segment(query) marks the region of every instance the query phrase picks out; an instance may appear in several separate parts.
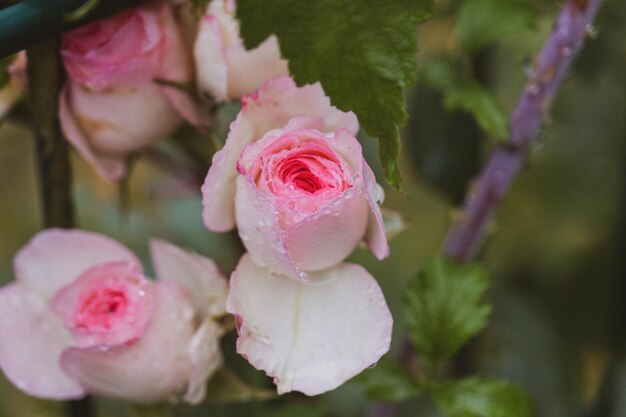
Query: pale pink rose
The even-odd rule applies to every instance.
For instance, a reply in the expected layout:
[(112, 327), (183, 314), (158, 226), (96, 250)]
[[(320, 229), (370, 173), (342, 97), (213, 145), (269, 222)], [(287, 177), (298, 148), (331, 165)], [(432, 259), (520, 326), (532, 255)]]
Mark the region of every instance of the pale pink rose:
[(259, 46), (251, 50), (246, 50), (239, 34), (239, 24), (235, 17), (235, 11), (236, 5), (234, 0), (213, 0), (208, 6), (205, 13), (200, 22), (199, 29), (194, 47), (194, 54), (197, 71), (197, 80), (199, 89), (220, 101), (231, 99), (238, 99), (243, 95), (251, 93), (261, 86), (264, 81), (279, 75), (285, 75), (289, 74), (287, 62), (281, 56), (277, 39), (273, 34)]
[(256, 92), (243, 98), (243, 108), (231, 126), (225, 146), (216, 154), (203, 186), (203, 221), (211, 231), (227, 231), (237, 226), (243, 242), (255, 263), (274, 272), (305, 281), (308, 271), (316, 271), (333, 266), (345, 259), (363, 239), (378, 259), (386, 257), (389, 251), (379, 207), (383, 194), (363, 156), (361, 146), (354, 136), (359, 129), (355, 114), (340, 111), (331, 106), (319, 83), (298, 88), (290, 77), (282, 76), (268, 81)]
[(139, 403), (152, 403), (169, 399), (183, 393), (185, 401), (196, 403), (204, 398), (207, 378), (222, 364), (219, 345), (222, 329), (214, 319), (225, 313), (227, 282), (211, 260), (183, 250), (163, 241), (152, 240), (151, 252), (158, 281), (152, 281), (143, 274), (141, 265), (133, 253), (117, 242), (102, 235), (78, 230), (47, 229), (35, 236), (15, 257), (14, 266), (17, 281), (0, 288), (0, 367), (8, 378), (20, 389), (33, 396), (50, 399), (69, 399), (82, 397), (88, 393)]
[(200, 126), (207, 123), (208, 114), (197, 108), (190, 94), (175, 87), (158, 84), (154, 79), (161, 79), (184, 85), (193, 83), (191, 48), (179, 23), (173, 6), (164, 1), (154, 1), (77, 29), (63, 36), (61, 51), (68, 78), (60, 97), (60, 118), (63, 131), (68, 140), (85, 159), (93, 165), (101, 176), (110, 180), (118, 180), (125, 175), (125, 160), (128, 155), (173, 132), (182, 122), (181, 116), (191, 123)]
[(374, 278), (361, 266), (348, 263), (343, 263), (323, 271), (311, 273), (307, 284), (272, 273), (267, 269), (256, 265), (249, 254), (244, 254), (230, 280), (230, 289), (227, 301), (227, 311), (235, 315), (238, 329), (237, 351), (255, 367), (273, 377), (279, 394), (297, 390), (308, 395), (316, 395), (334, 389), (376, 362), (389, 350), (393, 320), (380, 288)]
[(25, 51), (21, 51), (16, 55), (14, 60), (7, 69), (9, 76), (9, 82), (0, 91), (0, 120), (4, 119), (10, 111), (19, 101), (24, 95), (26, 91), (28, 83), (27, 72), (27, 57)]

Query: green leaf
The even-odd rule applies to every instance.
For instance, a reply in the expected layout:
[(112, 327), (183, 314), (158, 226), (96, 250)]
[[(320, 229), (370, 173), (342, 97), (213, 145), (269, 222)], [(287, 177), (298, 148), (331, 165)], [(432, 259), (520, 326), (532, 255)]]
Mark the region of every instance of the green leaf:
[(416, 379), (407, 369), (396, 362), (389, 360), (383, 359), (374, 367), (365, 371), (355, 378), (355, 381), (361, 384), (365, 387), (367, 396), (372, 400), (394, 402), (404, 401), (416, 396), (421, 392), (422, 388)]
[(387, 180), (394, 187), (399, 187), (400, 177), (397, 161), (400, 152), (399, 127), (405, 124), (407, 118), (403, 90), (414, 83), (416, 68), (416, 25), (432, 16), (433, 10), (433, 0), (320, 0), (312, 1), (290, 0), (274, 0), (270, 2), (255, 0), (238, 0), (237, 15), (241, 22), (241, 33), (247, 47), (252, 49), (273, 33), (277, 35), (283, 56), (289, 60), (290, 72), (299, 85), (320, 81), (333, 104), (344, 111), (353, 110), (367, 133), (380, 139), (380, 157)]
[(534, 27), (538, 13), (527, 0), (466, 0), (460, 8), (458, 18), (458, 34), (463, 48), (466, 53), (471, 54), (491, 44), (498, 42), (504, 37), (511, 36)]
[(477, 378), (473, 377), (458, 381), (451, 381), (443, 384), (434, 390), (434, 399), (442, 411), (449, 417), (527, 417), (531, 415), (531, 408), (529, 399), (524, 390), (520, 387), (501, 380)]
[(444, 107), (448, 110), (460, 108), (472, 115), (481, 128), (490, 138), (500, 141), (507, 139), (509, 135), (508, 124), (508, 117), (494, 96), (487, 90), (471, 79), (463, 75), (460, 61), (451, 57), (441, 56), (430, 59), (423, 67), (423, 80), (433, 87), (440, 89), (444, 95)]
[(435, 365), (453, 356), (465, 342), (484, 328), (491, 307), (483, 299), (488, 285), (488, 279), (482, 268), (476, 265), (458, 265), (442, 257), (428, 259), (416, 277), (409, 282), (405, 310), (411, 338), (416, 349), (423, 359)]
[(207, 397), (205, 401), (209, 403), (224, 403), (243, 402), (265, 400), (273, 398), (277, 395), (275, 391), (258, 388), (250, 385), (241, 380), (235, 373), (228, 369), (223, 367), (210, 379), (207, 388)]
[(4, 87), (9, 83), (10, 79), (10, 75), (8, 69), (15, 59), (16, 55), (10, 55), (0, 59), (0, 88)]
[(492, 138), (501, 141), (505, 140), (508, 136), (508, 121), (507, 116), (500, 105), (492, 94), (484, 88), (475, 83), (468, 83), (468, 84), (451, 88), (445, 91), (444, 105), (446, 109), (453, 110), (459, 107), (473, 115), (480, 127)]

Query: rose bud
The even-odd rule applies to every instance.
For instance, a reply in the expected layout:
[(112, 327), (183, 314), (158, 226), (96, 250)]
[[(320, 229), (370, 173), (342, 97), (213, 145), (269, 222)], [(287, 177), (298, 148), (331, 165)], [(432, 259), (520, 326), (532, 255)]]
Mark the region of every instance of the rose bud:
[[(84, 159), (93, 165), (102, 177), (114, 181), (121, 179), (125, 174), (125, 160), (128, 155), (173, 132), (182, 122), (181, 116), (197, 127), (207, 123), (208, 111), (205, 115), (197, 108), (191, 95), (174, 85), (185, 86), (193, 81), (193, 70), (191, 52), (183, 28), (177, 20), (174, 7), (164, 1), (154, 1), (69, 32), (62, 37), (61, 53), (68, 78), (60, 97), (60, 119), (63, 133)], [(170, 84), (157, 83), (160, 79)]]
[(231, 276), (227, 307), (228, 312), (235, 315), (238, 328), (237, 352), (244, 356), (255, 368), (263, 370), (274, 379), (279, 394), (297, 390), (308, 395), (317, 395), (335, 388), (377, 362), (389, 349), (393, 320), (380, 288), (374, 278), (361, 266), (348, 263), (343, 263), (323, 271), (310, 273), (310, 282), (306, 284), (272, 273), (268, 269), (256, 265), (249, 254), (245, 254)]
[(215, 155), (203, 186), (203, 219), (207, 229), (220, 232), (232, 229), (236, 224), (243, 242), (255, 263), (274, 272), (305, 281), (308, 271), (317, 271), (335, 265), (345, 259), (362, 239), (378, 259), (386, 257), (389, 251), (379, 207), (383, 194), (363, 156), (361, 146), (354, 136), (359, 129), (355, 114), (340, 111), (331, 106), (319, 83), (298, 88), (289, 77), (283, 76), (268, 81), (256, 92), (242, 99), (242, 109), (232, 125), (224, 147)]
[(210, 260), (162, 241), (151, 241), (151, 254), (154, 260), (157, 282), (150, 280), (143, 274), (141, 265), (133, 253), (117, 242), (102, 235), (78, 230), (48, 229), (37, 234), (14, 258), (16, 281), (0, 288), (0, 367), (10, 381), (23, 391), (36, 397), (61, 400), (81, 398), (89, 393), (139, 403), (152, 403), (169, 399), (183, 393), (186, 402), (197, 403), (204, 398), (207, 378), (222, 364), (219, 342), (222, 330), (214, 318), (224, 313), (227, 282)]
[(201, 20), (194, 48), (194, 55), (196, 63), (198, 87), (200, 91), (211, 96), (219, 101), (231, 99), (239, 99), (242, 95), (251, 93), (261, 86), (264, 81), (279, 75), (285, 75), (289, 74), (287, 63), (281, 56), (277, 39), (273, 34), (259, 46), (251, 50), (246, 50), (239, 34), (239, 24), (235, 17), (235, 11), (236, 5), (234, 0), (213, 0), (208, 6), (204, 15)]

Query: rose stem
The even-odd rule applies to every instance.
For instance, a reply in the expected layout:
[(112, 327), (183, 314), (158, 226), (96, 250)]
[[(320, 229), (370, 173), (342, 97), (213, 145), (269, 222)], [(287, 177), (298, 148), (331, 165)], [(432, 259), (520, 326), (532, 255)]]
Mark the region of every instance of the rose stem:
[(523, 165), (532, 140), (537, 136), (542, 123), (550, 108), (554, 97), (561, 83), (585, 37), (590, 30), (592, 22), (602, 0), (569, 0), (563, 6), (552, 33), (536, 60), (533, 72), (510, 118), (511, 138), (509, 142), (498, 145), (492, 154), (478, 181), (474, 191), (469, 193), (466, 198), (465, 209), (459, 220), (452, 226), (444, 245), (443, 254), (460, 262), (468, 261), (473, 258), (482, 241), (486, 229), (512, 181)]
[[(585, 37), (590, 30), (593, 19), (603, 0), (569, 0), (563, 5), (552, 32), (536, 60), (533, 74), (530, 78), (510, 118), (511, 140), (496, 147), (484, 169), (473, 192), (469, 193), (466, 199), (465, 211), (451, 229), (444, 244), (443, 254), (460, 262), (466, 262), (471, 260), (482, 242), (482, 237), (498, 206), (508, 189), (513, 179), (523, 165), (529, 146), (538, 133), (544, 118), (550, 108), (555, 95)], [(397, 404), (374, 403), (369, 413), (370, 417), (386, 417), (396, 414), (398, 410)], [(411, 343), (407, 339), (403, 342), (407, 345)]]
[(50, 39), (27, 49), (28, 60), (29, 94), (29, 103), (35, 132), (36, 154), (39, 177), (44, 227), (63, 227), (68, 228), (74, 226), (74, 209), (72, 201), (72, 180), (68, 146), (61, 133), (58, 118), (58, 97), (64, 76), (58, 51), (59, 39)]
[[(72, 179), (68, 147), (61, 133), (58, 118), (58, 98), (64, 75), (59, 54), (59, 40), (54, 38), (35, 45), (27, 50), (28, 61), (29, 93), (28, 97), (34, 130), (36, 150), (36, 162), (38, 168), (44, 227), (60, 227), (69, 228), (74, 226), (74, 210), (72, 198)], [(86, 396), (83, 400), (67, 401), (67, 415), (71, 417), (89, 417), (93, 415), (93, 405), (90, 398)]]

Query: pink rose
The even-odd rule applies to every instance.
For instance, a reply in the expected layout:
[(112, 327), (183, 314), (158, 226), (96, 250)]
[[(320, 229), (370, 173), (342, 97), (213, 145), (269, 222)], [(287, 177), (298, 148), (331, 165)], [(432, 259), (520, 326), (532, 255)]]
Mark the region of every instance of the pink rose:
[(340, 111), (331, 106), (319, 83), (298, 88), (289, 77), (278, 77), (267, 82), (254, 94), (244, 97), (242, 110), (232, 125), (224, 148), (216, 154), (203, 186), (203, 217), (205, 225), (212, 231), (228, 231), (237, 225), (241, 238), (255, 263), (274, 272), (305, 281), (309, 271), (317, 271), (336, 265), (347, 257), (361, 240), (365, 240), (371, 250), (378, 259), (386, 257), (389, 251), (378, 204), (384, 196), (363, 156), (360, 144), (354, 137), (359, 128), (355, 114)]
[(244, 254), (231, 277), (227, 306), (228, 312), (235, 315), (238, 329), (237, 351), (255, 367), (273, 377), (279, 394), (296, 390), (308, 395), (317, 395), (335, 388), (377, 362), (389, 350), (393, 320), (380, 288), (374, 278), (361, 266), (348, 263), (343, 263), (322, 271), (310, 273), (310, 281), (306, 284), (271, 272), (266, 268), (256, 265), (249, 254)]
[(166, 1), (154, 1), (78, 29), (63, 36), (61, 51), (68, 78), (60, 98), (60, 118), (63, 131), (68, 140), (85, 159), (93, 165), (101, 176), (110, 180), (118, 180), (125, 175), (125, 160), (128, 154), (134, 152), (171, 133), (182, 121), (181, 116), (194, 125), (204, 125), (206, 116), (197, 109), (190, 95), (175, 87), (157, 84), (155, 78), (188, 85), (193, 79), (191, 48), (175, 15), (175, 9)]
[(194, 47), (194, 55), (196, 63), (198, 85), (200, 90), (209, 94), (219, 101), (230, 99), (239, 99), (242, 95), (251, 93), (261, 86), (263, 82), (275, 76), (288, 74), (287, 61), (281, 58), (277, 39), (273, 34), (256, 48), (249, 51), (245, 49), (239, 34), (239, 24), (235, 17), (235, 0), (213, 0), (208, 6), (205, 14), (201, 20), (198, 33)]
[(151, 281), (143, 274), (141, 264), (132, 252), (115, 241), (102, 235), (78, 230), (47, 229), (35, 236), (15, 257), (14, 266), (17, 281), (0, 288), (0, 366), (8, 378), (23, 391), (34, 396), (51, 399), (66, 399), (79, 398), (89, 393), (140, 403), (151, 403), (168, 399), (183, 391), (185, 401), (196, 403), (204, 398), (207, 378), (222, 364), (218, 341), (223, 331), (213, 318), (224, 313), (227, 283), (211, 260), (183, 250), (163, 241), (153, 240), (150, 247), (158, 282)]

